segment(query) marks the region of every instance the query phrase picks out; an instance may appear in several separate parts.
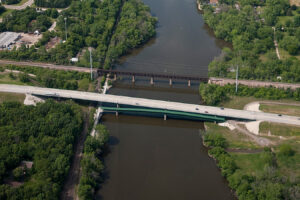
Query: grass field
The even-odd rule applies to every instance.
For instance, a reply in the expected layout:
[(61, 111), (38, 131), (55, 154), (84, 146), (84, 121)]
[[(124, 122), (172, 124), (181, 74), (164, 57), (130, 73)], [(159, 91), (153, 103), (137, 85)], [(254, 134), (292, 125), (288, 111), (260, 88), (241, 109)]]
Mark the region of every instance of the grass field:
[(0, 103), (3, 103), (5, 101), (16, 101), (22, 103), (24, 102), (25, 96), (24, 94), (7, 93), (0, 92)]
[(31, 84), (26, 84), (21, 82), (19, 79), (17, 74), (14, 74), (14, 78), (9, 77), (9, 76), (8, 72), (7, 74), (0, 74), (0, 84), (9, 84), (24, 85), (29, 85)]
[[(291, 55), (285, 50), (281, 48), (279, 48), (279, 52), (281, 59), (286, 59), (291, 57), (293, 56)], [(292, 57), (294, 57), (298, 59), (299, 61), (300, 59), (300, 55), (299, 54), (294, 56)]]
[(300, 116), (300, 103), (299, 106), (293, 105), (288, 105), (264, 104), (262, 103), (260, 106), (260, 110), (264, 111), (262, 112), (267, 112), (281, 114), (289, 115)]
[(277, 146), (276, 145), (275, 150), (277, 153), (277, 162), (280, 173), (285, 175), (291, 179), (295, 179), (298, 175), (299, 178), (300, 172), (300, 137), (296, 137), (298, 138), (292, 140), (284, 141), (284, 143), (290, 145), (294, 151), (296, 153), (292, 156), (280, 156), (282, 155), (278, 154), (279, 148), (281, 146)]
[[(295, 180), (299, 176), (300, 172), (300, 141), (298, 140), (291, 140), (283, 142), (290, 145), (294, 151), (294, 155), (290, 156), (284, 156), (279, 153), (279, 151), (280, 145), (274, 147), (274, 151), (276, 155), (276, 160), (277, 168), (281, 175), (288, 177), (291, 181)], [(245, 174), (257, 176), (258, 175), (262, 175), (263, 172), (264, 174), (264, 168), (266, 164), (266, 161), (264, 152), (259, 152), (261, 153), (244, 154), (246, 153), (230, 153), (233, 157), (236, 163), (241, 174), (245, 175)]]
[(241, 170), (243, 175), (251, 175), (255, 176), (261, 173), (262, 173), (263, 170), (265, 165), (266, 164), (264, 159), (263, 158), (263, 154), (262, 152), (260, 153), (249, 154), (239, 153), (230, 153), (233, 157), (239, 169), (240, 170)]
[(208, 133), (212, 132), (215, 133), (219, 133), (223, 135), (225, 137), (229, 144), (229, 147), (227, 148), (240, 149), (257, 149), (261, 147), (257, 145), (250, 139), (245, 135), (234, 130), (232, 131), (226, 127), (222, 127), (216, 124), (206, 122), (205, 124)]
[(266, 122), (262, 122), (260, 125), (260, 133), (264, 134), (268, 134), (269, 130), (270, 131), (272, 135), (281, 136), (300, 136), (300, 127), (287, 125), (283, 124), (272, 123)]
[(230, 98), (230, 100), (225, 102), (220, 105), (223, 107), (228, 108), (239, 109), (243, 109), (246, 104), (256, 101), (259, 101), (263, 99), (259, 99), (254, 97), (244, 97), (234, 96)]

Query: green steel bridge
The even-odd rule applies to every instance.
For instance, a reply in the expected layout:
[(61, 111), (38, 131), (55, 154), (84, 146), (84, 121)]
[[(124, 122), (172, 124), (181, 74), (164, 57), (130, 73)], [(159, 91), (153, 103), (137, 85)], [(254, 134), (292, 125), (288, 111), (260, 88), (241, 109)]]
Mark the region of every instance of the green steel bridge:
[(101, 106), (104, 112), (108, 112), (109, 113), (111, 112), (116, 113), (117, 116), (119, 113), (130, 114), (148, 114), (158, 116), (163, 116), (166, 121), (167, 117), (168, 116), (169, 116), (173, 118), (187, 119), (194, 120), (206, 121), (213, 122), (224, 122), (227, 120), (223, 117), (220, 117), (211, 115), (207, 115), (195, 113), (186, 112), (178, 111), (174, 111), (161, 109), (141, 108), (137, 108), (111, 107), (107, 107)]

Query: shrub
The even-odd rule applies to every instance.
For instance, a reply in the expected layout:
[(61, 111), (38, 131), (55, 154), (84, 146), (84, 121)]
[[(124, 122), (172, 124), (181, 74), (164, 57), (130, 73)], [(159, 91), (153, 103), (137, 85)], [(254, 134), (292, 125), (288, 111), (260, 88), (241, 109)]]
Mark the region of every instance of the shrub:
[(284, 144), (280, 146), (279, 149), (279, 155), (285, 156), (287, 157), (292, 156), (296, 153), (295, 152), (290, 145), (286, 144)]
[(204, 140), (205, 144), (211, 147), (220, 147), (225, 148), (229, 145), (228, 144), (226, 140), (221, 134), (212, 133), (208, 133), (204, 136)]

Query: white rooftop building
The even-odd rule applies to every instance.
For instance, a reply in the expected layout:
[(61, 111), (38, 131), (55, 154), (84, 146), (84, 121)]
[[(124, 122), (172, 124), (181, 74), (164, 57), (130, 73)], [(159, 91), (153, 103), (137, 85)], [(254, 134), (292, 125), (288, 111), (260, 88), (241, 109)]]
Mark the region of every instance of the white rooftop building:
[(0, 34), (0, 47), (2, 48), (6, 48), (13, 44), (15, 44), (17, 40), (19, 40), (21, 36), (21, 34), (13, 32), (4, 32)]

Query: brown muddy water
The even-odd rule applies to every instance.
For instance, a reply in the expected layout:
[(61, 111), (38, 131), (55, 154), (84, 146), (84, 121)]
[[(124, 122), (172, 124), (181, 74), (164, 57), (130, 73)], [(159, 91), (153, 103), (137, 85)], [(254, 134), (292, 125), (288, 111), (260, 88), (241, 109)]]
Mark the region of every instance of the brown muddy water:
[[(200, 133), (205, 129), (202, 122), (171, 119), (165, 121), (160, 118), (121, 115), (117, 118), (112, 114), (105, 114), (101, 122), (106, 125), (110, 131), (109, 152), (105, 157), (106, 175), (105, 181), (97, 192), (96, 199), (111, 200), (213, 200), (225, 200), (234, 199), (234, 196), (213, 160), (207, 154), (207, 149), (203, 147)], [(134, 51), (129, 55), (122, 58), (116, 69), (121, 70), (145, 72), (183, 74), (197, 76), (207, 76), (207, 65), (219, 54), (226, 43), (214, 38), (212, 33), (204, 24), (201, 14), (196, 10), (196, 0), (144, 0), (145, 4), (150, 6), (152, 14), (159, 18), (156, 37), (143, 47)], [(199, 83), (194, 83), (191, 88), (187, 88), (187, 83), (174, 81), (174, 85), (170, 87), (167, 80), (155, 80), (155, 86), (150, 86), (148, 78), (137, 78), (134, 86), (131, 82), (130, 77), (124, 77), (115, 83), (109, 93), (113, 94), (192, 103), (201, 103), (198, 93)]]

